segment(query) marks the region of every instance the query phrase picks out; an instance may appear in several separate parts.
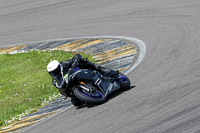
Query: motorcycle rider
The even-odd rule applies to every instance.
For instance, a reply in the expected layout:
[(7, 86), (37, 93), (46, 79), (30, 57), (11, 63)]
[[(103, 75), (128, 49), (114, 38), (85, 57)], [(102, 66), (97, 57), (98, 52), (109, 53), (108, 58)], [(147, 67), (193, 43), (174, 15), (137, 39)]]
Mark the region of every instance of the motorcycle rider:
[(106, 68), (100, 66), (95, 64), (88, 61), (87, 58), (82, 58), (82, 56), (78, 54), (77, 54), (71, 59), (67, 60), (60, 62), (59, 62), (56, 60), (51, 61), (48, 65), (47, 68), (48, 73), (49, 73), (52, 78), (52, 83), (59, 91), (62, 95), (67, 96), (66, 89), (65, 91), (66, 86), (66, 82), (64, 82), (65, 75), (69, 72), (72, 71), (78, 67), (81, 69), (92, 69), (100, 72), (104, 75), (108, 75), (112, 73), (118, 73), (118, 71), (116, 71)]

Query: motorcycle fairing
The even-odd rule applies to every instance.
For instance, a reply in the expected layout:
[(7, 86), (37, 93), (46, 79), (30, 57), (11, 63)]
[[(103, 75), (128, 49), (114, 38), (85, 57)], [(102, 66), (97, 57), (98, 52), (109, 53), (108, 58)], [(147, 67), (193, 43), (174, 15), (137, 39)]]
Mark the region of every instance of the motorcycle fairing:
[(99, 87), (104, 94), (106, 96), (113, 92), (114, 91), (120, 88), (119, 84), (117, 82), (113, 82), (113, 83), (105, 77), (105, 79), (100, 77), (100, 74), (99, 73), (95, 73), (95, 75), (93, 70), (84, 69), (80, 69), (82, 70), (79, 70), (74, 73), (77, 73), (73, 76), (76, 76), (74, 77), (82, 81), (83, 82), (89, 82), (93, 83)]
[(113, 83), (109, 81), (105, 80), (101, 82), (99, 86), (101, 88), (103, 88), (101, 89), (105, 91), (104, 92), (105, 96), (106, 96), (115, 91), (119, 89), (120, 87), (120, 86), (117, 82), (113, 82)]

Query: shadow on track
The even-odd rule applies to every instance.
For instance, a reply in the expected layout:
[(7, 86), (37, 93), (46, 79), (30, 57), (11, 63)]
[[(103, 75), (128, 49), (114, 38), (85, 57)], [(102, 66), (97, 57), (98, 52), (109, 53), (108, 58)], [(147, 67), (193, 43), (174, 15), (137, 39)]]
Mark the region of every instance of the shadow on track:
[(101, 104), (89, 104), (91, 103), (84, 104), (80, 106), (76, 107), (76, 109), (81, 109), (86, 107), (87, 108), (91, 108), (104, 104), (110, 100), (120, 95), (125, 92), (130, 90), (131, 89), (135, 88), (137, 86), (132, 86), (127, 90), (123, 91), (119, 91), (119, 90), (112, 93), (113, 94), (108, 95), (105, 102)]

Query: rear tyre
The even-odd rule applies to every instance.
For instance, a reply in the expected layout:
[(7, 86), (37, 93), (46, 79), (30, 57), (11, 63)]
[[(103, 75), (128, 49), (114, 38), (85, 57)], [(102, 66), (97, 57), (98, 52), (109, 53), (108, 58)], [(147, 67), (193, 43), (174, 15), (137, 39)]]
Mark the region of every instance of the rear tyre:
[[(87, 91), (80, 86), (79, 86), (75, 88), (74, 91), (74, 95), (79, 99), (82, 101), (89, 103), (98, 104), (100, 104), (104, 102), (105, 100), (105, 96), (99, 91), (95, 89), (95, 90), (96, 91), (92, 92)], [(86, 87), (85, 85), (84, 87)]]
[(121, 73), (119, 74), (118, 75), (118, 81), (117, 81), (120, 86), (120, 90), (122, 91), (130, 89), (130, 84), (131, 86), (129, 78), (123, 74)]

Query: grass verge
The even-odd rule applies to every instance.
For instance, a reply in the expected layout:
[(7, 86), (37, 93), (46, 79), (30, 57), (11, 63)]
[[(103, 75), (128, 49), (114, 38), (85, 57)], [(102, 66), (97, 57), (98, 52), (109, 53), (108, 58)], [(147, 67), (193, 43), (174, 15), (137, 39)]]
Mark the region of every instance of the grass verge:
[[(50, 101), (58, 97), (58, 92), (56, 88), (51, 84), (51, 78), (46, 70), (46, 66), (50, 61), (55, 59), (59, 61), (63, 61), (71, 58), (77, 53), (68, 52), (57, 50), (49, 51), (30, 51), (25, 53), (11, 54), (1, 54), (0, 57), (0, 88), (0, 127), (7, 125), (16, 120), (22, 117), (27, 114), (31, 113), (35, 111), (42, 106), (49, 100)], [(80, 54), (84, 57), (87, 57), (90, 61), (95, 62), (90, 55), (86, 54)]]

